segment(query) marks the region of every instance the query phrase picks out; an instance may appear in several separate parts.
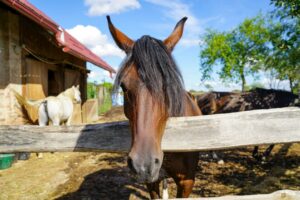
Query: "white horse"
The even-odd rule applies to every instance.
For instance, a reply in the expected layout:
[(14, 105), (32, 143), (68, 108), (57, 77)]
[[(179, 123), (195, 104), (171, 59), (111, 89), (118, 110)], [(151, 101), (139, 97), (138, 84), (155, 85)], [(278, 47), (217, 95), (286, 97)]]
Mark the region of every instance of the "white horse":
[[(38, 119), (39, 126), (46, 126), (50, 120), (54, 126), (58, 126), (64, 122), (68, 126), (70, 125), (73, 111), (73, 103), (80, 103), (81, 101), (80, 93), (79, 88), (79, 84), (70, 88), (61, 93), (57, 97), (51, 96), (44, 99), (38, 100), (29, 100), (22, 96), (20, 94), (13, 90), (18, 101), (24, 107), (27, 112), (29, 119), (33, 122)], [(34, 112), (31, 111), (34, 110)]]
[(77, 87), (73, 86), (66, 90), (55, 97), (54, 96), (50, 96), (46, 98), (42, 102), (39, 107), (38, 114), (39, 112), (39, 126), (45, 126), (48, 124), (49, 120), (51, 120), (53, 125), (55, 126), (59, 126), (60, 124), (65, 122), (68, 127), (70, 125), (73, 111), (73, 102), (78, 103), (82, 102), (81, 101), (80, 93), (79, 89), (79, 85), (75, 86)]

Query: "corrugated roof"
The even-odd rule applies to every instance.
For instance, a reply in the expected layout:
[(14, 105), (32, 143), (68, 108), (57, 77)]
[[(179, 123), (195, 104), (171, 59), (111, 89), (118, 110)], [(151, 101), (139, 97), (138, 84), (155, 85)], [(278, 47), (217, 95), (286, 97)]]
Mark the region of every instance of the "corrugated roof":
[(10, 7), (16, 10), (27, 17), (34, 21), (47, 30), (53, 33), (56, 37), (58, 44), (61, 45), (63, 51), (77, 57), (94, 64), (110, 72), (111, 73), (115, 73), (115, 70), (99, 57), (92, 52), (86, 47), (72, 36), (49, 17), (26, 0), (0, 0), (1, 1)]

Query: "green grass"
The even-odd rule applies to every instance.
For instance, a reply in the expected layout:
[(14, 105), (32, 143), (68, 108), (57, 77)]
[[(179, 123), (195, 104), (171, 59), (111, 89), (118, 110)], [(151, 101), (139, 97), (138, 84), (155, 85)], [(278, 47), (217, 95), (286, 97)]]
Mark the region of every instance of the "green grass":
[(99, 115), (103, 114), (111, 109), (112, 105), (112, 101), (110, 96), (109, 95), (104, 98), (104, 103), (100, 106), (99, 107)]

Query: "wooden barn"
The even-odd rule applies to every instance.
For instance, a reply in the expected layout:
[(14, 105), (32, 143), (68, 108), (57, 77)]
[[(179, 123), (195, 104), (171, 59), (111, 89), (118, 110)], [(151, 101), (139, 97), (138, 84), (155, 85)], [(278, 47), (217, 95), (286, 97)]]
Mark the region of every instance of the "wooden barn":
[[(89, 62), (114, 74), (115, 70), (100, 58), (94, 54), (41, 11), (25, 0), (0, 0), (0, 124), (23, 124), (25, 121), (23, 114), (10, 88), (12, 88), (30, 100), (41, 99), (51, 95), (56, 95), (73, 85), (79, 84), (81, 92), (83, 103), (86, 101), (87, 75), (89, 72), (85, 64)], [(82, 122), (81, 105), (76, 105), (75, 111), (77, 115), (73, 120), (77, 122)]]

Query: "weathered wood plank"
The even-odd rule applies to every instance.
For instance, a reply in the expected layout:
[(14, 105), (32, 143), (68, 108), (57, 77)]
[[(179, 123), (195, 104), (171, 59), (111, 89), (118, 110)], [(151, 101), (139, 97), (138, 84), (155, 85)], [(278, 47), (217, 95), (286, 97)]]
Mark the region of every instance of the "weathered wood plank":
[[(250, 145), (269, 144), (283, 143), (300, 142), (300, 108), (289, 107), (287, 108), (249, 111), (233, 113), (203, 116), (183, 118), (175, 118), (171, 119), (167, 127), (163, 143), (163, 148), (167, 150), (181, 150), (185, 149), (186, 151), (211, 149), (209, 150), (246, 146)], [(170, 134), (174, 132), (174, 136)]]
[[(270, 194), (266, 194), (250, 195), (231, 196), (214, 197), (204, 198), (189, 198), (189, 199), (190, 200), (299, 200), (300, 198), (300, 191), (284, 190), (280, 190)], [(188, 200), (188, 199), (180, 199), (181, 200)]]
[[(170, 119), (167, 125), (162, 146), (165, 151), (195, 151), (221, 149), (237, 147), (260, 144), (268, 144), (300, 142), (300, 108), (291, 107), (287, 108), (249, 111), (235, 113), (204, 116), (174, 118)], [(13, 152), (28, 151), (32, 152), (55, 151), (106, 151), (110, 152), (121, 151), (127, 151), (130, 146), (130, 134), (128, 126), (128, 122), (111, 123), (68, 127), (63, 126), (59, 127), (17, 126), (0, 126), (0, 152)]]

